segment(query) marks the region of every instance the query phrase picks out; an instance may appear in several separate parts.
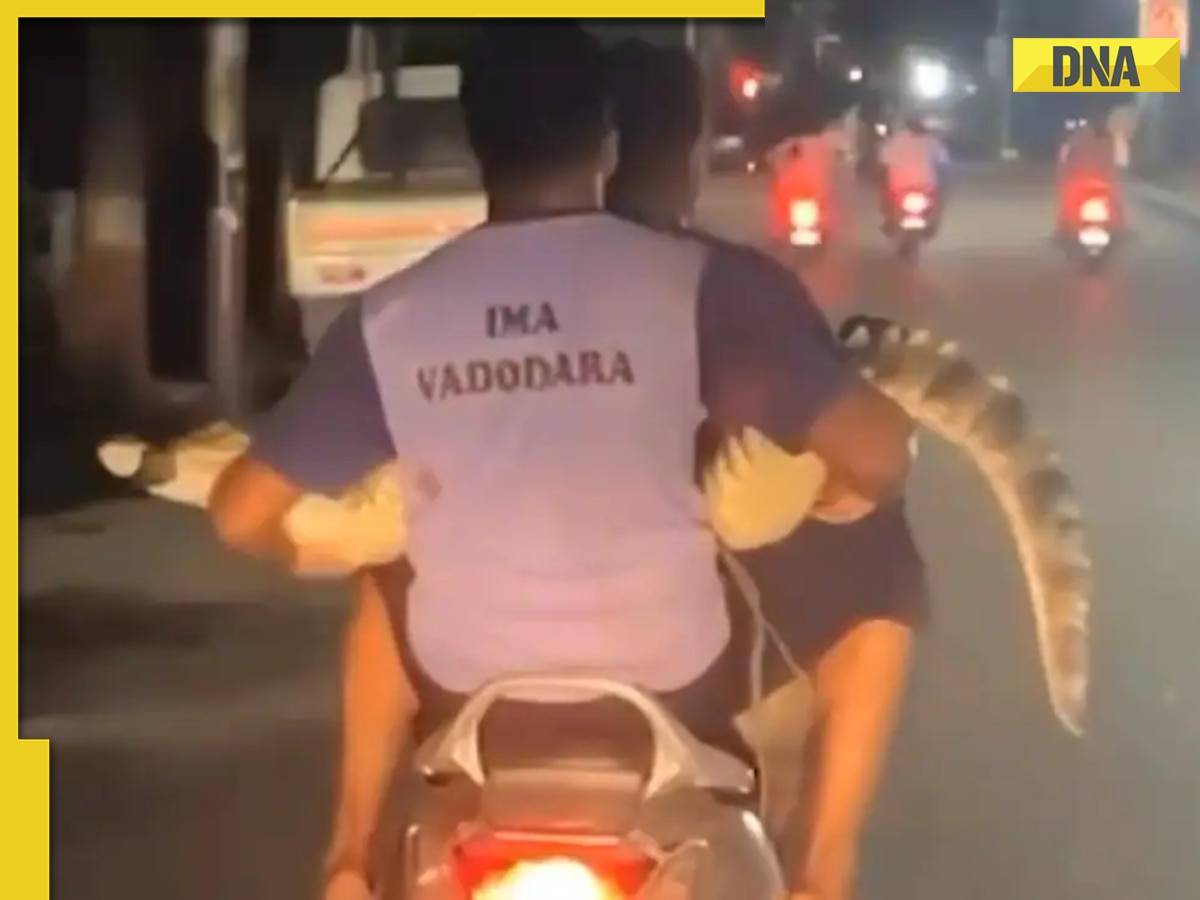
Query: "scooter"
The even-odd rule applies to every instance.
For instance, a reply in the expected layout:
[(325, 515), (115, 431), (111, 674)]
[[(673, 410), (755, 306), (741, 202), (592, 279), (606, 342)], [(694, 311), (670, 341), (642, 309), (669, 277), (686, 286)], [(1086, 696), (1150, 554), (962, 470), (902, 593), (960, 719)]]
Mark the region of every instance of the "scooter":
[(1067, 221), (1066, 239), (1068, 252), (1074, 256), (1086, 272), (1098, 272), (1109, 258), (1118, 233), (1118, 220), (1111, 186), (1104, 181), (1096, 180), (1084, 184), (1074, 193), (1072, 206)]
[(922, 187), (911, 187), (889, 191), (887, 209), (885, 213), (885, 230), (893, 236), (899, 255), (905, 259), (914, 259), (918, 253), (920, 244), (931, 237), (936, 229), (939, 213), (939, 200), (936, 191)]
[(698, 741), (653, 696), (627, 684), (587, 676), (529, 675), (499, 679), (484, 686), (466, 702), (455, 719), (421, 746), (414, 761), (418, 778), (405, 837), (403, 885), (384, 896), (409, 900), (675, 900), (774, 900), (786, 893), (778, 861), (757, 817), (747, 809), (755, 789), (754, 771), (739, 759)]

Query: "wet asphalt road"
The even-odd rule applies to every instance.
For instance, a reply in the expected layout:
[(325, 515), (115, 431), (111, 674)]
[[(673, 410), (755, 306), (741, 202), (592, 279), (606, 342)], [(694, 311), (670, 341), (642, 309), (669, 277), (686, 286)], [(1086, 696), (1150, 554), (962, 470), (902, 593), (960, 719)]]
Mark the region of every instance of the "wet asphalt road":
[[(982, 482), (952, 453), (928, 440), (910, 488), (910, 507), (932, 575), (936, 620), (924, 636), (900, 734), (865, 849), (861, 896), (867, 900), (1192, 898), (1200, 896), (1200, 602), (1193, 566), (1200, 551), (1200, 230), (1135, 205), (1135, 236), (1101, 277), (1081, 277), (1048, 241), (1053, 217), (1049, 181), (1035, 170), (969, 171), (956, 186), (943, 231), (915, 267), (899, 263), (878, 234), (872, 208), (864, 198), (833, 253), (803, 274), (833, 318), (865, 307), (958, 338), (978, 360), (1009, 376), (1056, 439), (1079, 489), (1099, 578), (1093, 620), (1094, 700), (1089, 733), (1081, 742), (1059, 731), (1045, 700), (1017, 563)], [(328, 810), (333, 765), (339, 588), (297, 587), (215, 548), (198, 514), (149, 501), (117, 500), (23, 521), (22, 734), (54, 737), (54, 896), (71, 900), (290, 900), (310, 897)], [(764, 185), (746, 177), (710, 184), (703, 208), (708, 227), (746, 240), (762, 239)]]

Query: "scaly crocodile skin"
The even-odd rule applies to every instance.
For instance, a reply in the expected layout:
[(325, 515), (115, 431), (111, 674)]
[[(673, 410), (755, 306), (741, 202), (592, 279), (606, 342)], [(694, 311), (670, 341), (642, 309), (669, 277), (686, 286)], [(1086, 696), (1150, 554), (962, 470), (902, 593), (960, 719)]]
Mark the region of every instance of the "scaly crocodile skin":
[(964, 451), (980, 470), (998, 500), (1014, 540), (1029, 592), (1042, 663), (1053, 710), (1063, 725), (1074, 734), (1082, 734), (1088, 688), (1088, 625), (1092, 563), (1086, 549), (1080, 511), (1070, 479), (1062, 469), (1060, 457), (1031, 424), (1027, 408), (1004, 378), (989, 377), (962, 355), (957, 343), (936, 341), (928, 331), (908, 331), (879, 318), (855, 317), (844, 323), (839, 335), (854, 352), (862, 373), (924, 428)]

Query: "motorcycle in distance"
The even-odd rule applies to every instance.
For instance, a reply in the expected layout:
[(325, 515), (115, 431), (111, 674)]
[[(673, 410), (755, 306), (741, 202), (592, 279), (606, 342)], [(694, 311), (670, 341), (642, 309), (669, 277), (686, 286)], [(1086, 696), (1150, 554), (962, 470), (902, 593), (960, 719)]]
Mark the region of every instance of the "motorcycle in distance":
[(472, 695), (451, 722), (425, 742), (415, 757), (416, 779), (404, 841), (402, 885), (388, 886), (384, 896), (398, 900), (535, 900), (774, 900), (786, 893), (778, 861), (757, 817), (747, 808), (756, 788), (753, 770), (737, 758), (697, 740), (652, 696), (625, 683), (579, 675), (521, 675), (494, 680)]
[(1111, 185), (1101, 180), (1089, 180), (1074, 191), (1067, 210), (1065, 232), (1062, 236), (1068, 253), (1076, 259), (1083, 270), (1089, 273), (1098, 272), (1108, 260), (1117, 237), (1119, 225)]
[(887, 191), (884, 231), (893, 237), (899, 256), (904, 259), (915, 259), (919, 251), (920, 244), (932, 237), (937, 227), (940, 214), (939, 199), (936, 191), (930, 188), (914, 186)]

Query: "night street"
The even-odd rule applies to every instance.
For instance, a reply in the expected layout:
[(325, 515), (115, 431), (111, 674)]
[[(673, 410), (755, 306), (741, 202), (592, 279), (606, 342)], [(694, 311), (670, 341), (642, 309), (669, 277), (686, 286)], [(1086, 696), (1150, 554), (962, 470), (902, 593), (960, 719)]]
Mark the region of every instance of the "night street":
[[(1078, 488), (1098, 580), (1092, 619), (1093, 677), (1089, 733), (1081, 742), (1065, 734), (1050, 713), (1035, 649), (1034, 632), (1015, 555), (985, 484), (955, 452), (926, 439), (909, 491), (910, 507), (934, 583), (934, 621), (921, 640), (912, 691), (861, 864), (863, 900), (1190, 900), (1200, 879), (1200, 619), (1194, 564), (1200, 545), (1200, 355), (1200, 227), (1131, 198), (1134, 234), (1099, 276), (1086, 276), (1051, 242), (1055, 193), (1048, 169), (965, 167), (953, 182), (943, 229), (915, 264), (900, 261), (879, 232), (877, 212), (865, 188), (853, 203), (855, 227), (803, 274), (831, 319), (868, 309), (957, 340), (985, 368), (1007, 375), (1053, 437)], [(119, 499), (22, 520), (21, 666), (22, 736), (53, 739), (54, 896), (71, 900), (296, 900), (311, 897), (327, 824), (334, 761), (342, 587), (298, 585), (219, 549), (200, 514), (153, 500)], [(763, 241), (767, 184), (748, 175), (712, 179), (702, 205), (706, 228), (744, 240)]]

